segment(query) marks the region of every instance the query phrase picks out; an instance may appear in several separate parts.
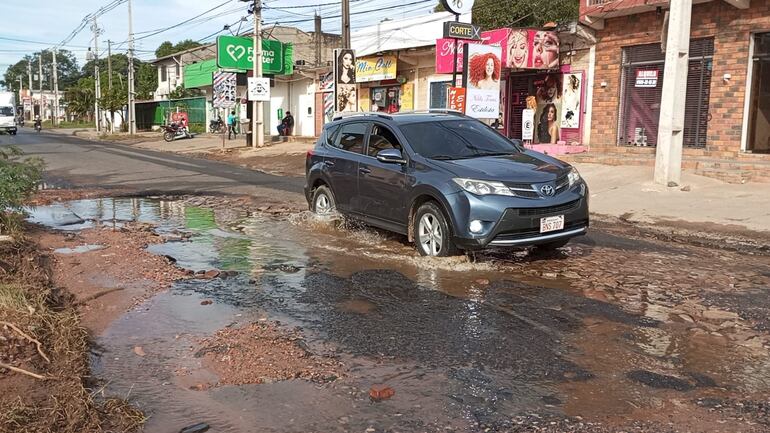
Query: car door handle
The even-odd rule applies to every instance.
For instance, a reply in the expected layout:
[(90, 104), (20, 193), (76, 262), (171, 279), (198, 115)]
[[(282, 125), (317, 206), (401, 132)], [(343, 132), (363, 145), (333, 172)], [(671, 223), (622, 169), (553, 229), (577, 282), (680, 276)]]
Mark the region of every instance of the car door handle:
[(334, 161), (325, 161), (326, 165), (331, 167), (335, 165)]
[(361, 174), (367, 174), (371, 173), (371, 170), (367, 168), (360, 168), (359, 170)]

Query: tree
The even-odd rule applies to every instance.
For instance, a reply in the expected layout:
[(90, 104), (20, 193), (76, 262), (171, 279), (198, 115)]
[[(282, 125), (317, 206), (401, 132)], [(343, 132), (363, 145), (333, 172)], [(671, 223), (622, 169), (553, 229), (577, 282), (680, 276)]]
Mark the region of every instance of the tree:
[(24, 200), (32, 194), (41, 178), (43, 166), (43, 162), (38, 158), (22, 158), (22, 152), (15, 147), (0, 148), (0, 233), (14, 232), (21, 227), (21, 219), (18, 214), (23, 211)]
[(186, 39), (177, 43), (176, 45), (169, 41), (164, 42), (156, 49), (155, 53), (157, 59), (163, 57), (183, 51), (193, 48), (200, 47), (204, 45), (196, 41), (190, 39)]
[[(42, 54), (43, 90), (53, 90), (52, 67), (53, 58), (51, 50), (44, 50), (31, 55), (27, 55), (21, 60), (7, 69), (3, 77), (2, 83), (6, 88), (18, 93), (19, 89), (19, 83), (18, 78), (21, 77), (25, 88), (28, 87), (28, 64), (31, 64), (33, 75), (37, 75), (39, 70), (39, 61)], [(75, 56), (69, 51), (63, 49), (56, 52), (59, 89), (64, 89), (74, 84), (80, 77), (80, 75)], [(35, 90), (39, 89), (39, 82), (35, 80), (32, 85)]]
[(137, 100), (149, 100), (153, 98), (153, 94), (157, 90), (158, 84), (158, 74), (156, 68), (151, 64), (142, 62), (138, 65), (135, 77), (136, 75), (136, 84), (135, 91)]
[[(479, 26), (484, 30), (489, 30), (507, 27), (540, 27), (544, 24), (552, 21), (558, 24), (565, 24), (578, 19), (579, 11), (579, 0), (511, 0), (507, 1), (491, 0), (476, 0), (472, 10), (473, 24)], [(445, 11), (440, 2), (434, 10), (439, 11)]]
[(169, 93), (168, 99), (179, 99), (200, 96), (201, 92), (200, 89), (193, 88), (191, 89), (186, 88), (183, 86), (179, 86)]
[(76, 84), (67, 88), (63, 100), (67, 106), (67, 112), (81, 119), (86, 118), (89, 120), (93, 120), (93, 112), (95, 100), (95, 85), (93, 77), (83, 77)]

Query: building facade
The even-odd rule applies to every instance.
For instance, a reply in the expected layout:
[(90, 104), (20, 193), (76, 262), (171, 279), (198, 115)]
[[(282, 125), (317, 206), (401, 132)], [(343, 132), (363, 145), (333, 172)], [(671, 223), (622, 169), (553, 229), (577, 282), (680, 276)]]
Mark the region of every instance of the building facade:
[[(745, 159), (747, 163), (761, 161), (764, 157), (756, 156), (749, 162), (748, 156), (770, 153), (770, 0), (693, 0), (683, 136), (684, 168), (698, 168), (692, 158)], [(581, 0), (581, 21), (595, 29), (596, 36), (590, 141), (593, 147), (626, 146), (650, 148), (653, 153), (657, 142), (665, 58), (664, 45), (666, 39), (669, 1), (646, 1), (641, 0)]]

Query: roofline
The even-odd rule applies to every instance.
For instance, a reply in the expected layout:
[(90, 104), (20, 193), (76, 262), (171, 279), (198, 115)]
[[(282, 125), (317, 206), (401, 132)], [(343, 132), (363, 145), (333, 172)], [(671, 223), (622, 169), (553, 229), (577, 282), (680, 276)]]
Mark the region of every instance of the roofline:
[(175, 57), (191, 52), (198, 50), (201, 50), (215, 46), (215, 43), (206, 44), (201, 46), (192, 48), (174, 53), (169, 55), (157, 58), (148, 62), (152, 64)]

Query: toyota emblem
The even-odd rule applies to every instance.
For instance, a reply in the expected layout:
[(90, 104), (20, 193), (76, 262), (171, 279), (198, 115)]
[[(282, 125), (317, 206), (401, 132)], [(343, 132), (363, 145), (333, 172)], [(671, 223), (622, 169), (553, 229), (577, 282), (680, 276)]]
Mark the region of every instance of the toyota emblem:
[(550, 185), (545, 185), (540, 188), (541, 193), (545, 196), (553, 196), (555, 192), (555, 188)]

